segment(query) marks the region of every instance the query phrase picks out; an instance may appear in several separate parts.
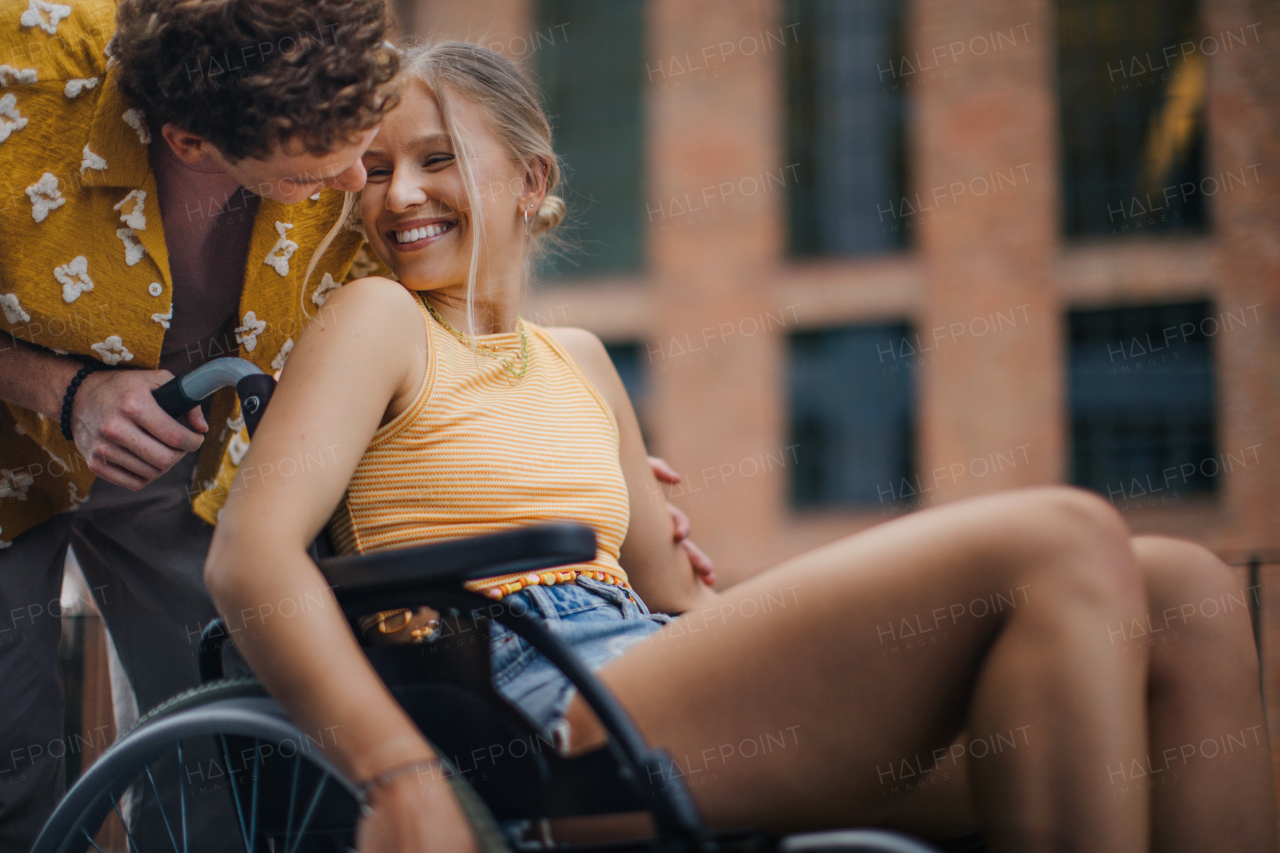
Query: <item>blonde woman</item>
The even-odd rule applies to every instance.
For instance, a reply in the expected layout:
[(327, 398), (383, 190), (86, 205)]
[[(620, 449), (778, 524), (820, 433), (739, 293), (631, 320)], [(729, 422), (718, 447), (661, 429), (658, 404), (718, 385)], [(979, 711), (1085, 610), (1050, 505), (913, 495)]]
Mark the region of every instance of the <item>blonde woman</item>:
[[(716, 595), (697, 582), (661, 504), (649, 498), (654, 483), (630, 403), (600, 341), (583, 330), (542, 328), (518, 318), (530, 259), (562, 217), (558, 166), (538, 97), (513, 64), (481, 46), (445, 42), (407, 55), (402, 96), (363, 159), (369, 177), (358, 208), (371, 246), (400, 281), (372, 277), (346, 285), (300, 338), (241, 471), (325, 449), (333, 464), (238, 485), (217, 529), (205, 575), (221, 611), (232, 615), (325, 586), (305, 547), (327, 524), (342, 551), (395, 547), (565, 517), (593, 525), (601, 545), (596, 559), (531, 587), (505, 577), (477, 587), (498, 599), (509, 595), (553, 620), (594, 666), (653, 743), (704, 768), (688, 787), (711, 826), (761, 825), (777, 831), (877, 823), (944, 838), (983, 828), (992, 851), (1277, 851), (1275, 794), (1248, 615), (1186, 616), (1186, 603), (1242, 594), (1231, 572), (1209, 552), (1185, 541), (1131, 536), (1122, 519), (1103, 500), (1071, 487), (1043, 487), (971, 499), (909, 515), (811, 551)], [(337, 727), (339, 769), (360, 782), (433, 755), (430, 747), (376, 677), (335, 606), (255, 626), (257, 640), (239, 645), (259, 676), (304, 729)], [(357, 839), (362, 852), (468, 851), (474, 842), (448, 791), (395, 773), (375, 787)], [(573, 754), (599, 746), (603, 735), (581, 699), (502, 630), (494, 630), (494, 681), (544, 731), (564, 722)], [(721, 746), (779, 734), (788, 744), (747, 759), (713, 761)], [(932, 636), (928, 643), (890, 655), (883, 638), (904, 622)], [(369, 630), (422, 634), (421, 616), (392, 614)], [(1229, 737), (1233, 748), (1208, 759), (1181, 747)], [(749, 602), (786, 601), (742, 619)], [(901, 784), (914, 767), (929, 784)], [(1168, 642), (1130, 642), (1137, 630)]]

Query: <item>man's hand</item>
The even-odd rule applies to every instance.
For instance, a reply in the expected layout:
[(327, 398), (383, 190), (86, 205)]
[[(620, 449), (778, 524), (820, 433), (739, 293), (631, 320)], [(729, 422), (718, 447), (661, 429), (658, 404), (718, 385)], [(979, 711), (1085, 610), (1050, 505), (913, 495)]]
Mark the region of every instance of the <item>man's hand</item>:
[[(688, 537), (690, 530), (690, 523), (686, 514), (672, 503), (667, 502), (667, 508), (673, 522), (673, 539), (681, 544), (685, 550), (695, 573), (700, 580), (709, 585), (714, 584), (716, 579), (712, 562)], [(681, 482), (682, 477), (676, 472), (661, 458), (648, 456), (650, 466), (656, 478), (661, 482), (673, 485)]]
[(185, 416), (189, 429), (163, 411), (150, 392), (174, 377), (168, 370), (100, 370), (89, 374), (83, 381), (73, 400), (71, 420), (74, 442), (94, 474), (112, 483), (136, 491), (150, 483), (174, 465), (186, 453), (198, 450), (209, 427), (199, 406)]

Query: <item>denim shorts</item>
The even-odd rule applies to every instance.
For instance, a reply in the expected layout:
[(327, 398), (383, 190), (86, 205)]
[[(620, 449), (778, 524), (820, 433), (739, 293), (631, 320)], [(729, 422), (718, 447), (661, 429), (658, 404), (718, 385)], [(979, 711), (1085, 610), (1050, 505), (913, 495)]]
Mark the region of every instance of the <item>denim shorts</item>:
[[(545, 627), (565, 640), (582, 658), (592, 672), (674, 619), (665, 613), (651, 613), (638, 595), (627, 589), (589, 578), (580, 577), (572, 582), (544, 586), (538, 585), (527, 587), (503, 599), (505, 605), (515, 608), (526, 607), (544, 620)], [(537, 730), (550, 740), (561, 722), (575, 691), (568, 679), (544, 656), (504, 626), (493, 622), (491, 634), (492, 672), (495, 687), (527, 716)]]

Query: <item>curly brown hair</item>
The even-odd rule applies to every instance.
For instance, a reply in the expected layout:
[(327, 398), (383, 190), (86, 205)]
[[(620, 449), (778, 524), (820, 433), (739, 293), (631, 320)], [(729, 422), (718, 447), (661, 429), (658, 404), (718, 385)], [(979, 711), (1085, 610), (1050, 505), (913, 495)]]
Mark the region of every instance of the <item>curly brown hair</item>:
[(107, 52), (120, 63), (119, 88), (157, 126), (168, 122), (206, 139), (231, 160), (266, 157), (278, 143), (298, 139), (311, 154), (324, 154), (376, 124), (395, 103), (395, 79), (399, 66), (398, 53), (386, 40), (392, 22), (383, 0), (119, 0), (116, 31)]

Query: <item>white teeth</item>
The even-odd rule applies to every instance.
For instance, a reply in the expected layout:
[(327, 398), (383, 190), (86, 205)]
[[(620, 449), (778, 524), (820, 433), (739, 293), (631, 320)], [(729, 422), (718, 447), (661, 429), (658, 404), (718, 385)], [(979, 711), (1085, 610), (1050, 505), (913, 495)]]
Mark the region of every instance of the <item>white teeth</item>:
[(414, 242), (429, 237), (433, 237), (445, 232), (450, 227), (451, 223), (434, 223), (427, 226), (401, 231), (394, 232), (397, 243), (407, 243)]

